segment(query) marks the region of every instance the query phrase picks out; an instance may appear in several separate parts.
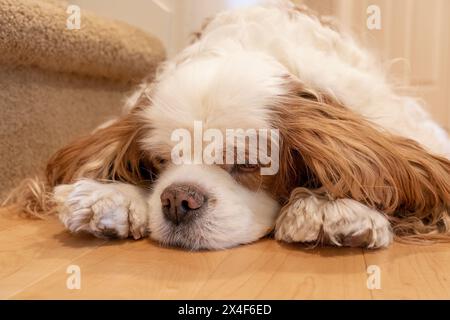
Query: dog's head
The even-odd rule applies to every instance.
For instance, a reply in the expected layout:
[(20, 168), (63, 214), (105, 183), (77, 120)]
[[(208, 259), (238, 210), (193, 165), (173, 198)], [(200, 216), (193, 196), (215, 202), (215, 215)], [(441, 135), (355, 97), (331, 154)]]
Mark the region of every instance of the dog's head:
[(168, 65), (151, 86), (139, 92), (129, 113), (109, 126), (61, 150), (52, 158), (48, 167), (48, 177), (51, 184), (68, 183), (80, 177), (118, 180), (151, 188), (149, 199), (151, 236), (162, 243), (196, 249), (205, 248), (224, 248), (256, 240), (272, 231), (282, 206), (289, 206), (289, 196), (295, 188), (304, 187), (326, 193), (329, 198), (352, 198), (391, 215), (399, 208), (405, 212), (435, 212), (445, 196), (438, 191), (449, 187), (439, 176), (445, 168), (434, 163), (444, 161), (428, 154), (414, 142), (387, 134), (351, 111), (330, 95), (307, 87), (281, 64), (270, 57), (257, 53), (239, 51), (232, 55), (206, 54)]

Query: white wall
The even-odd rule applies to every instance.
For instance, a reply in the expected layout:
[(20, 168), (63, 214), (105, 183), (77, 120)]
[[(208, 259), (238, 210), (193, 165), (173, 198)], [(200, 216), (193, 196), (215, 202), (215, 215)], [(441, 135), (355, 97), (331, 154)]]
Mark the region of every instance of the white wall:
[(181, 49), (188, 43), (189, 35), (200, 28), (203, 20), (221, 10), (229, 8), (243, 6), (258, 2), (260, 0), (72, 0), (69, 2), (80, 6), (81, 11), (88, 10), (105, 17), (121, 20), (138, 27), (155, 35), (162, 40), (167, 50), (169, 56), (172, 56)]

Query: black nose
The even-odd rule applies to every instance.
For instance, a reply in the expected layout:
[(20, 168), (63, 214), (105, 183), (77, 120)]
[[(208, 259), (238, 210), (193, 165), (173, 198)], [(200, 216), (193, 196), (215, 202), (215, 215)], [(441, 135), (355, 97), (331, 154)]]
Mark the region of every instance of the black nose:
[(205, 195), (199, 188), (193, 185), (185, 184), (173, 184), (164, 189), (161, 195), (162, 210), (167, 219), (176, 224), (184, 223), (195, 217), (205, 202)]

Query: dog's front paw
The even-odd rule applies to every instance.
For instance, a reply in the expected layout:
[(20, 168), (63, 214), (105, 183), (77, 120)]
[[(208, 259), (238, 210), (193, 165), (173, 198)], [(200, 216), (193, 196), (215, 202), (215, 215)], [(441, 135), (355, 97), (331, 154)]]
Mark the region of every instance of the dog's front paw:
[(148, 220), (146, 203), (138, 197), (133, 195), (130, 189), (135, 187), (115, 183), (105, 184), (90, 180), (81, 180), (73, 184), (57, 186), (54, 192), (54, 199), (58, 205), (59, 217), (65, 226), (72, 232), (87, 232), (103, 238), (126, 238), (131, 236), (135, 239), (141, 238), (147, 235), (148, 229)]
[(282, 212), (276, 223), (275, 232), (275, 239), (288, 242), (314, 242), (318, 239), (322, 229), (323, 221), (322, 213), (320, 211), (323, 201), (313, 196), (309, 196), (298, 200), (294, 202)]
[(326, 244), (341, 246), (375, 248), (386, 247), (392, 242), (393, 236), (389, 221), (380, 213), (352, 199), (343, 199), (331, 200), (320, 199), (314, 196), (309, 196), (297, 200), (284, 210), (278, 219), (275, 230), (275, 235), (276, 239), (288, 242), (317, 242), (321, 241)]
[(384, 215), (352, 199), (339, 199), (332, 201), (327, 201), (321, 208), (324, 217), (323, 224), (323, 231), (325, 242), (339, 246), (374, 248), (386, 247), (393, 241), (393, 234), (389, 222)]

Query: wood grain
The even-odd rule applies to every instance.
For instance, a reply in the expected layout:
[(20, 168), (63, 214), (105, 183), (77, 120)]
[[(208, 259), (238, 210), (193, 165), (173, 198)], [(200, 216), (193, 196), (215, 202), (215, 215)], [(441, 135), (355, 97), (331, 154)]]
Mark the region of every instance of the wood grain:
[[(207, 252), (192, 252), (162, 247), (150, 240), (105, 241), (88, 236), (74, 236), (67, 233), (55, 219), (45, 221), (27, 220), (0, 215), (0, 299), (88, 299), (92, 298), (107, 299), (198, 299), (351, 299), (450, 298), (450, 245), (412, 246), (397, 244), (386, 250), (370, 251), (342, 248), (319, 248), (309, 249), (299, 245), (282, 244), (271, 239), (264, 239), (254, 244), (223, 251)], [(69, 290), (66, 285), (68, 276), (66, 272), (68, 265), (78, 265), (81, 270), (81, 290)], [(381, 290), (369, 290), (366, 285), (368, 265), (378, 265), (381, 271)]]

